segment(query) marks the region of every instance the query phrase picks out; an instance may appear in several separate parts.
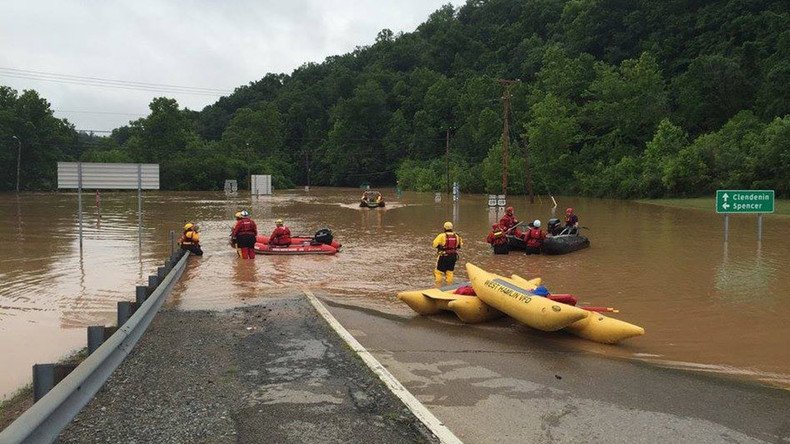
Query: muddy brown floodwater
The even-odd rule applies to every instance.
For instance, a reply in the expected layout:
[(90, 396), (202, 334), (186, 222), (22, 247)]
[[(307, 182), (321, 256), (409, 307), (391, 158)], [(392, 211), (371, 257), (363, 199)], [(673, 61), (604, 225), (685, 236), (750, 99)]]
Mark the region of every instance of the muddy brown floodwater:
[[(564, 256), (492, 255), (484, 238), (491, 224), (502, 214), (488, 208), (486, 195), (464, 195), (456, 207), (447, 196), (437, 204), (432, 193), (406, 193), (398, 199), (392, 189), (382, 190), (388, 206), (382, 209), (359, 209), (359, 189), (278, 190), (274, 196), (251, 198), (248, 194), (230, 198), (221, 193), (150, 192), (144, 194), (142, 249), (138, 248), (136, 193), (102, 192), (98, 206), (92, 193), (85, 196), (84, 251), (79, 250), (75, 193), (0, 194), (0, 396), (6, 396), (30, 379), (32, 363), (52, 361), (85, 344), (85, 326), (114, 324), (116, 301), (134, 299), (134, 285), (142, 284), (169, 253), (168, 232), (190, 219), (200, 225), (205, 256), (192, 261), (168, 304), (182, 309), (221, 309), (251, 302), (267, 293), (306, 287), (324, 291), (347, 303), (411, 316), (411, 311), (394, 297), (398, 291), (431, 287), (434, 256), (429, 244), (445, 220), (453, 220), (465, 242), (456, 276), (465, 278), (463, 263), (470, 261), (494, 273), (542, 277), (550, 291), (574, 294), (583, 302), (621, 309), (619, 318), (645, 327), (647, 334), (614, 347), (568, 337), (562, 339), (578, 350), (755, 380), (790, 388), (790, 303), (789, 217), (766, 216), (762, 244), (757, 243), (755, 216), (731, 217), (729, 246), (722, 242), (722, 219), (712, 211), (668, 208), (627, 201), (561, 197), (558, 215), (567, 206), (575, 207), (593, 247)], [(248, 207), (262, 232), (272, 230), (274, 218), (283, 218), (294, 233), (311, 233), (329, 226), (344, 248), (337, 256), (260, 256), (254, 261), (239, 261), (227, 243), (234, 212)], [(549, 219), (552, 205), (545, 198), (530, 206), (524, 197), (511, 200), (519, 219)]]

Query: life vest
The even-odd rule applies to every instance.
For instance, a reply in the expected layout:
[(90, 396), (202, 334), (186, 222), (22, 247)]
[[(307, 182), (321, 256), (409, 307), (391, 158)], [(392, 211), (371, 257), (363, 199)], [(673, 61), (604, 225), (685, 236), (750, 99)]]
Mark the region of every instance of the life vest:
[(514, 216), (512, 215), (504, 214), (506, 215), (503, 215), (499, 222), (500, 226), (501, 226), (505, 229), (509, 229), (518, 223), (518, 222)]
[(179, 240), (179, 245), (191, 245), (199, 243), (199, 234), (195, 232), (190, 230), (183, 233)]
[(507, 238), (504, 231), (502, 230), (498, 230), (493, 232), (493, 238), (492, 245), (502, 245), (507, 243)]
[(242, 218), (237, 224), (238, 229), (236, 231), (236, 235), (247, 234), (254, 234), (257, 232), (257, 228), (255, 224), (251, 219), (247, 218)]
[(273, 232), (270, 238), (269, 243), (275, 245), (290, 245), (291, 241), (291, 234), (289, 228), (285, 227), (277, 227)]
[(458, 236), (453, 233), (445, 233), (445, 240), (444, 245), (440, 245), (438, 248), (443, 255), (451, 255), (457, 253), (458, 245)]
[(539, 248), (542, 246), (542, 242), (546, 235), (538, 228), (534, 227), (530, 228), (525, 237), (526, 245), (532, 248)]
[(572, 226), (578, 223), (578, 217), (574, 214), (570, 214), (572, 215), (567, 216), (565, 220), (565, 225), (568, 226)]

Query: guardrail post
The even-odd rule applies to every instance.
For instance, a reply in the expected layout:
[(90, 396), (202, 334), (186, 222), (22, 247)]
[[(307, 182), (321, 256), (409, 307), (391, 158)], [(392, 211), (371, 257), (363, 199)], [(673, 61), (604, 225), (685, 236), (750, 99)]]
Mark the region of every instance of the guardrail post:
[(148, 291), (148, 287), (144, 286), (136, 286), (135, 291), (135, 300), (138, 304), (142, 304), (148, 297), (150, 293)]
[(168, 259), (169, 260), (165, 260), (164, 263), (165, 275), (169, 273), (172, 270), (173, 266), (172, 262)]
[(36, 402), (49, 392), (55, 386), (55, 379), (54, 364), (34, 364), (32, 369), (33, 373), (33, 386), (34, 402)]
[(103, 344), (117, 329), (117, 327), (95, 326), (90, 326), (87, 328), (88, 344), (88, 353), (91, 354)]
[(157, 277), (160, 283), (162, 281), (167, 274), (167, 271), (165, 267), (158, 267), (157, 270)]
[(125, 322), (131, 317), (132, 313), (131, 302), (127, 301), (119, 301), (117, 304), (117, 324), (118, 328), (122, 327)]
[(156, 275), (150, 275), (148, 279), (148, 287), (151, 293), (155, 290), (158, 285), (160, 281), (158, 276)]
[(104, 326), (89, 326), (87, 329), (87, 337), (88, 355), (92, 354), (95, 350), (99, 348), (105, 339), (105, 331)]
[(170, 253), (171, 259), (174, 255), (175, 251), (175, 233), (174, 229), (169, 231), (170, 249)]

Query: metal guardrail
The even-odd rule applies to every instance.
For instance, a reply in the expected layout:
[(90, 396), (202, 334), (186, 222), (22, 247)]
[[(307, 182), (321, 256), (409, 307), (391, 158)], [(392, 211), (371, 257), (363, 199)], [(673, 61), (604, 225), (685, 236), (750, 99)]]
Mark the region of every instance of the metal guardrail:
[(31, 443), (52, 442), (99, 390), (136, 344), (156, 314), (174, 285), (184, 270), (189, 254), (184, 254), (136, 312), (111, 336), (73, 371), (42, 398), (0, 433), (0, 443)]

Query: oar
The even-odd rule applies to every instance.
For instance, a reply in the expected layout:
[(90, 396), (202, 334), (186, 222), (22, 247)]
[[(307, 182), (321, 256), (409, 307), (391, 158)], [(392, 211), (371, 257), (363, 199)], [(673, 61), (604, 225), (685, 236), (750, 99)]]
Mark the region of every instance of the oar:
[(505, 234), (509, 234), (509, 233), (525, 223), (526, 222), (520, 222), (518, 223), (512, 227), (505, 231)]

